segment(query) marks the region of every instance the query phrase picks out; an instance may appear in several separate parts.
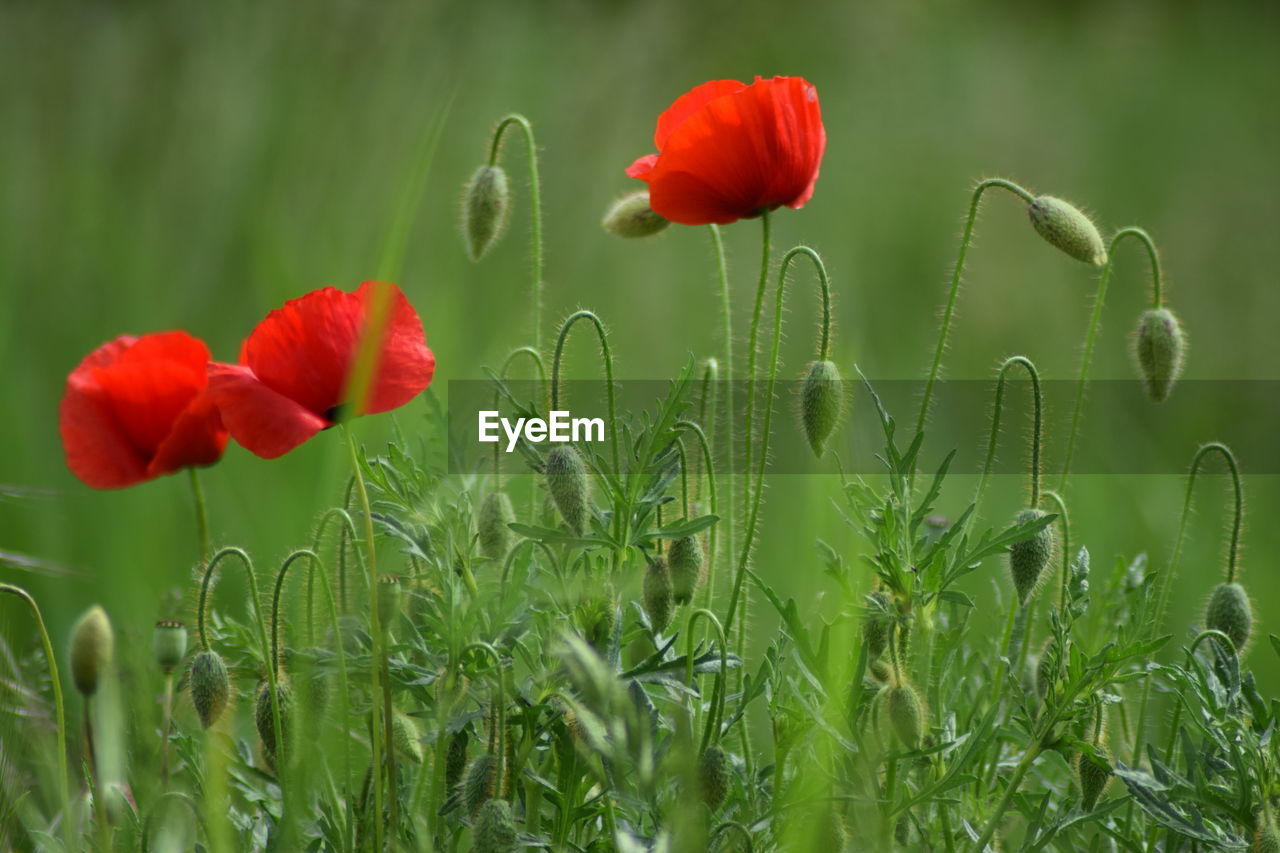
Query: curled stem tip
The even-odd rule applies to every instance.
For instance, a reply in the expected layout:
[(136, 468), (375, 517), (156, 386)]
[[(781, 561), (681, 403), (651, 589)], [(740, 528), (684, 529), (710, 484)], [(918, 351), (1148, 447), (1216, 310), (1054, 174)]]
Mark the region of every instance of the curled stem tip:
[(1011, 357), (1002, 362), (998, 372), (992, 415), (992, 422), (984, 465), (974, 502), (979, 504), (991, 473), (1001, 422), (1005, 385), (1009, 371), (1016, 367), (1025, 368), (1032, 384), (1033, 404), (1033, 420), (1032, 453), (1030, 468), (1031, 499), (1028, 506), (1035, 507), (1040, 503), (1040, 467), (1042, 435), (1043, 405), (1042, 393), (1038, 373), (1033, 363), (1027, 357), (1018, 355)]
[(590, 321), (596, 330), (600, 345), (601, 355), (606, 381), (606, 388), (612, 458), (615, 470), (620, 474), (620, 453), (617, 434), (616, 401), (616, 391), (614, 381), (614, 364), (612, 352), (604, 325), (596, 314), (588, 310), (579, 310), (568, 317), (561, 326), (555, 346), (551, 376), (550, 395), (550, 407), (552, 411), (560, 409), (560, 395), (561, 371), (564, 347), (569, 333), (574, 324), (580, 320), (586, 319)]

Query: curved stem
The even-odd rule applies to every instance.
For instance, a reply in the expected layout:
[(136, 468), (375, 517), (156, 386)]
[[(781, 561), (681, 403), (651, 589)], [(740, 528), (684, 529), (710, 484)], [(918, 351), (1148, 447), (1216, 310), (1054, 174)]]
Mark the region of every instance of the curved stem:
[(198, 473), (195, 467), (188, 468), (190, 486), (192, 494), (196, 519), (199, 559), (204, 560), (209, 556), (210, 548), (210, 540), (206, 501)]
[(578, 320), (589, 319), (595, 328), (599, 339), (602, 359), (606, 381), (606, 388), (612, 458), (616, 475), (621, 477), (620, 454), (617, 433), (616, 404), (614, 381), (614, 364), (606, 330), (598, 316), (589, 310), (579, 310), (565, 320), (558, 335), (554, 353), (551, 377), (551, 411), (559, 410), (560, 394), (560, 379), (563, 350), (569, 331)]
[(489, 155), (489, 166), (495, 165), (499, 155), (503, 134), (508, 127), (518, 124), (525, 139), (527, 151), (530, 180), (531, 220), (531, 263), (533, 328), (533, 349), (541, 350), (541, 325), (543, 273), (542, 206), (536, 141), (531, 124), (525, 117), (515, 112), (501, 118), (494, 132)]
[(752, 837), (748, 829), (738, 822), (728, 821), (717, 826), (711, 833), (710, 840), (713, 841), (727, 829), (733, 829), (740, 835), (745, 842), (745, 849), (746, 853), (754, 853), (754, 847)]
[[(718, 503), (717, 484), (711, 447), (705, 432), (697, 423), (681, 419), (674, 424), (676, 428), (693, 432), (698, 439), (709, 488), (710, 515), (718, 515)], [(704, 592), (703, 607), (709, 607), (714, 597), (715, 571), (717, 552), (719, 523), (711, 526), (708, 536), (708, 575)]]
[[(311, 551), (318, 555), (320, 548), (320, 543), (328, 523), (332, 518), (338, 518), (343, 522), (342, 529), (345, 534), (355, 539), (355, 529), (353, 521), (345, 508), (332, 507), (322, 517), (317, 527)], [(307, 615), (309, 642), (314, 643), (314, 606), (313, 598), (315, 567), (319, 561), (318, 557), (309, 563), (307, 581)], [(341, 580), (341, 586), (345, 589), (345, 576)], [(340, 565), (345, 566), (345, 561), (340, 561)], [(339, 548), (343, 547), (340, 541)]]
[(1047, 490), (1042, 493), (1042, 501), (1048, 501), (1053, 504), (1062, 530), (1062, 557), (1061, 584), (1059, 604), (1059, 613), (1065, 612), (1067, 599), (1070, 570), (1070, 525), (1068, 511), (1064, 500), (1058, 492), (1051, 490)]
[(225, 557), (232, 556), (239, 558), (245, 568), (250, 588), (253, 614), (257, 624), (261, 651), (269, 673), (275, 669), (270, 664), (270, 648), (256, 575), (251, 558), (243, 549), (233, 546), (227, 546), (216, 552), (206, 565), (203, 573), (198, 603), (197, 623), (199, 641), (202, 649), (210, 649), (206, 631), (207, 598), (215, 568)]
[(940, 330), (928, 376), (916, 426), (917, 434), (923, 431), (952, 323), (967, 254), (972, 241), (977, 215), (981, 200), (986, 190), (994, 187), (1009, 191), (1029, 204), (1034, 198), (1027, 190), (1008, 180), (993, 178), (981, 181), (975, 188), (972, 194), (958, 254), (953, 271)]
[(31, 612), (41, 639), (52, 688), (56, 718), (57, 756), (59, 787), (63, 810), (63, 821), (67, 834), (68, 848), (72, 848), (68, 762), (67, 753), (65, 704), (59, 672), (51, 641), (40, 608), (32, 595), (20, 587), (6, 583), (0, 583), (0, 593), (7, 593), (23, 600)]
[(1163, 304), (1162, 275), (1158, 252), (1152, 239), (1145, 230), (1135, 227), (1121, 228), (1113, 237), (1108, 248), (1107, 260), (1101, 273), (1082, 352), (1081, 365), (1076, 385), (1075, 396), (1062, 472), (1057, 489), (1064, 492), (1068, 479), (1083, 411), (1084, 397), (1090, 365), (1109, 284), (1111, 278), (1118, 244), (1128, 236), (1142, 241), (1148, 253), (1153, 281), (1152, 290), (1153, 308), (1159, 308)]
[(691, 613), (687, 622), (686, 663), (686, 683), (692, 686), (694, 671), (695, 634), (693, 628), (699, 616), (709, 623), (719, 640), (720, 660), (720, 669), (717, 673), (713, 688), (706, 724), (699, 751), (699, 755), (707, 749), (713, 740), (718, 740), (718, 729), (722, 718), (726, 692), (724, 683), (727, 673), (727, 660), (728, 652), (724, 630), (718, 618), (710, 610), (699, 608)]
[(1032, 362), (1024, 356), (1014, 356), (1005, 360), (999, 368), (992, 416), (992, 423), (984, 466), (974, 500), (975, 505), (979, 504), (989, 478), (994, 459), (1002, 412), (1004, 389), (1008, 371), (1018, 365), (1027, 371), (1032, 384), (1033, 402), (1033, 429), (1032, 456), (1030, 470), (1031, 494), (1029, 506), (1035, 507), (1039, 504), (1040, 492), (1040, 466), (1043, 406), (1041, 389), (1037, 370)]
[(193, 798), (184, 792), (174, 791), (165, 791), (158, 796), (146, 813), (143, 819), (140, 832), (140, 846), (142, 853), (147, 853), (150, 849), (150, 830), (153, 819), (162, 802), (172, 799), (181, 802), (187, 806), (198, 828), (203, 828), (203, 817), (198, 806)]
[(312, 569), (318, 558), (314, 551), (304, 549), (292, 552), (285, 558), (277, 575), (273, 592), (271, 619), (271, 650), (273, 663), (277, 665), (280, 659), (279, 634), (279, 606), (285, 578), (287, 571), (296, 560), (303, 557), (309, 558)]
[[(501, 381), (505, 382), (511, 366), (517, 359), (523, 356), (532, 360), (537, 370), (538, 377), (543, 393), (546, 393), (546, 384), (547, 380), (545, 366), (540, 352), (532, 347), (522, 346), (511, 351), (504, 360), (497, 375)], [(493, 449), (493, 470), (495, 481), (495, 489), (501, 489), (500, 451), (499, 446), (496, 442)], [(499, 390), (494, 391), (494, 409), (498, 409), (499, 399)]]

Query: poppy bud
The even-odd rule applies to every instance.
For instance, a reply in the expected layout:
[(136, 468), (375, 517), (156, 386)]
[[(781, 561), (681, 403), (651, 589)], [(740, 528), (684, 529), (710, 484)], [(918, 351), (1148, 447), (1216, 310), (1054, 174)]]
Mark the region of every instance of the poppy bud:
[(215, 651), (205, 649), (199, 652), (193, 659), (189, 675), (190, 691), (193, 705), (200, 719), (203, 728), (207, 729), (217, 721), (228, 703), (230, 688), (228, 672), (222, 658)]
[(500, 561), (506, 557), (511, 547), (512, 533), (508, 525), (516, 520), (511, 500), (505, 492), (495, 491), (486, 495), (480, 506), (478, 520), (478, 537), (481, 554), (491, 560)]
[(1256, 828), (1254, 837), (1249, 849), (1249, 853), (1280, 853), (1280, 832), (1272, 822), (1264, 817), (1260, 817)]
[(699, 789), (703, 800), (713, 812), (720, 808), (727, 796), (730, 782), (730, 760), (727, 753), (718, 746), (710, 746), (700, 757), (698, 768)]
[(1250, 637), (1252, 625), (1251, 605), (1247, 593), (1239, 583), (1220, 583), (1214, 590), (1209, 601), (1206, 616), (1206, 626), (1211, 629), (1220, 631), (1232, 640), (1238, 655), (1242, 652)]
[(890, 679), (892, 672), (891, 667), (884, 660), (875, 660), (869, 664), (868, 670), (873, 678), (882, 683), (887, 683)]
[(843, 389), (838, 369), (832, 361), (813, 361), (807, 369), (803, 382), (801, 394), (801, 420), (806, 439), (816, 456), (821, 457), (825, 449), (826, 443), (834, 429), (842, 407)]
[(545, 461), (545, 476), (550, 495), (567, 526), (577, 535), (584, 531), (588, 513), (589, 482), (585, 463), (580, 453), (572, 445), (562, 444), (550, 449)]
[(514, 817), (509, 803), (503, 799), (493, 798), (484, 803), (475, 819), (474, 826), (474, 853), (514, 853), (519, 847)]
[(392, 724), (393, 743), (398, 752), (408, 758), (415, 764), (421, 764), (423, 759), (423, 752), (420, 733), (416, 724), (412, 718), (398, 709), (393, 709)]
[(114, 652), (114, 638), (108, 616), (100, 605), (94, 605), (81, 616), (71, 630), (70, 659), (73, 681), (77, 690), (87, 698), (95, 694), (112, 661)]
[(263, 753), (269, 767), (274, 770), (282, 753), (287, 750), (288, 739), (290, 732), (289, 718), (292, 701), (292, 692), (286, 683), (278, 682), (275, 696), (280, 718), (280, 731), (276, 727), (272, 707), (270, 686), (268, 681), (263, 681), (258, 690), (255, 707), (255, 722), (263, 747)]
[(901, 846), (905, 847), (909, 845), (910, 839), (911, 822), (908, 815), (904, 814), (898, 819), (895, 825), (894, 834), (895, 841)]
[(401, 596), (402, 592), (400, 579), (397, 575), (383, 574), (378, 576), (377, 594), (379, 619), (383, 629), (389, 631), (394, 627), (401, 614)]
[(833, 809), (828, 809), (823, 813), (819, 830), (819, 843), (815, 849), (826, 851), (830, 853), (843, 853), (848, 843), (848, 829), (843, 817)]
[(497, 777), (497, 763), (492, 755), (485, 753), (474, 760), (468, 769), (462, 784), (462, 794), (468, 814), (475, 815), (480, 809), (495, 793)]
[(1185, 350), (1185, 340), (1176, 316), (1166, 308), (1146, 310), (1141, 317), (1135, 338), (1135, 355), (1142, 375), (1146, 382), (1148, 395), (1153, 402), (1162, 402), (1167, 398), (1182, 369)]
[(704, 576), (704, 552), (702, 544), (697, 536), (686, 536), (673, 542), (669, 549), (667, 558), (675, 601), (679, 604), (688, 603), (702, 583)]
[(880, 607), (875, 609), (870, 609), (863, 627), (863, 637), (868, 661), (874, 662), (879, 659), (887, 647), (891, 626), (887, 614), (880, 611), (889, 609), (890, 603), (890, 596), (884, 590), (876, 590), (869, 595)]
[(909, 749), (918, 749), (921, 743), (926, 723), (926, 715), (922, 700), (913, 686), (905, 683), (889, 689), (885, 701), (885, 707), (891, 726), (901, 742)]
[(1076, 770), (1081, 793), (1081, 806), (1086, 811), (1092, 811), (1100, 798), (1110, 784), (1114, 773), (1109, 763), (1109, 750), (1103, 745), (1099, 744), (1096, 748), (1101, 758), (1101, 762), (1092, 759), (1080, 752), (1076, 758)]
[(446, 786), (451, 789), (457, 786), (461, 780), (466, 768), (467, 757), (468, 737), (467, 731), (464, 729), (457, 732), (451, 739), (447, 750), (445, 768), (445, 778)]
[(1092, 221), (1081, 210), (1061, 199), (1049, 196), (1040, 196), (1032, 201), (1029, 207), (1029, 216), (1037, 232), (1049, 243), (1075, 259), (1098, 266), (1103, 266), (1107, 259), (1107, 252), (1101, 236)]
[(649, 563), (643, 581), (642, 599), (644, 608), (655, 631), (660, 632), (665, 630), (670, 623), (673, 609), (673, 584), (666, 558), (660, 555)]
[(617, 603), (612, 586), (606, 586), (601, 598), (589, 602), (583, 607), (582, 617), (585, 639), (598, 653), (604, 655), (612, 641), (617, 622), (616, 613)]
[[(1040, 577), (1052, 558), (1054, 547), (1053, 534), (1047, 525), (1029, 539), (1012, 544), (1009, 553), (1009, 564), (1011, 574), (1020, 603), (1025, 604), (1033, 593)], [(1015, 516), (1015, 523), (1021, 525), (1043, 517), (1045, 513), (1037, 509), (1024, 509)]]
[(498, 165), (482, 165), (475, 172), (465, 188), (463, 207), (463, 232), (468, 254), (476, 262), (491, 249), (501, 237), (506, 227), (510, 210), (510, 195), (506, 172)]
[(158, 665), (167, 675), (180, 664), (185, 655), (188, 639), (188, 631), (181, 621), (165, 620), (156, 623), (153, 633), (153, 654)]
[(602, 222), (603, 228), (608, 232), (624, 238), (640, 238), (650, 236), (660, 232), (670, 226), (670, 221), (654, 212), (651, 208), (648, 191), (639, 191), (620, 198), (609, 208)]
[(1054, 658), (1057, 654), (1055, 640), (1051, 635), (1046, 641), (1035, 663), (1034, 672), (1034, 686), (1035, 692), (1039, 699), (1043, 701), (1056, 680), (1058, 673), (1058, 661)]

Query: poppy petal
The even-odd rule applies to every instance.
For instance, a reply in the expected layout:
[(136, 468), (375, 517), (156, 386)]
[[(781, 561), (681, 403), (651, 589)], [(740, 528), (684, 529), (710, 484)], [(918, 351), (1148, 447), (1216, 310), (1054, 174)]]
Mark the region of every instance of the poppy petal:
[(209, 400), (217, 407), (222, 422), (237, 442), (259, 457), (273, 459), (290, 451), (332, 424), (297, 402), (269, 387), (258, 379), (251, 370), (243, 366), (214, 363), (209, 366)]
[(67, 465), (74, 475), (92, 488), (103, 489), (123, 488), (146, 480), (148, 463), (119, 428), (108, 399), (92, 381), (73, 375), (68, 381), (66, 392), (60, 404), (59, 427)]
[(639, 179), (646, 179), (658, 161), (658, 155), (654, 154), (649, 154), (636, 159), (631, 166), (626, 169), (626, 176)]
[(660, 152), (664, 149), (672, 132), (689, 117), (701, 110), (709, 103), (721, 97), (739, 92), (747, 88), (748, 85), (736, 80), (716, 80), (701, 84), (678, 98), (658, 117), (654, 140), (655, 146)]
[(184, 468), (210, 465), (218, 461), (223, 454), (228, 438), (228, 432), (223, 425), (220, 413), (206, 390), (196, 397), (177, 418), (169, 434), (161, 443), (147, 469), (148, 476), (153, 477), (173, 473)]
[(365, 282), (356, 293), (366, 305), (372, 298), (376, 287), (390, 287), (392, 303), (380, 348), (375, 381), (369, 397), (362, 409), (363, 413), (372, 414), (389, 411), (406, 404), (429, 386), (434, 374), (435, 360), (432, 352), (427, 348), (420, 318), (400, 289), (393, 284)]

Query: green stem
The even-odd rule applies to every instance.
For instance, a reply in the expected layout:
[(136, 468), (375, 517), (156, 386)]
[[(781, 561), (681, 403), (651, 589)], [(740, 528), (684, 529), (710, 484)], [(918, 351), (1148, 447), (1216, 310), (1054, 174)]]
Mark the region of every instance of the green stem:
[(198, 547), (200, 560), (206, 559), (210, 552), (210, 540), (206, 501), (198, 473), (195, 467), (188, 468), (190, 488), (192, 493), (196, 520)]
[(1064, 614), (1067, 604), (1070, 569), (1070, 525), (1068, 511), (1064, 500), (1058, 492), (1051, 490), (1047, 490), (1042, 493), (1042, 500), (1051, 502), (1054, 506), (1062, 532), (1062, 561), (1059, 612)]
[[(328, 523), (331, 519), (338, 518), (343, 522), (341, 528), (344, 534), (355, 538), (354, 523), (345, 508), (333, 507), (326, 512), (319, 523), (313, 541), (311, 552), (318, 555), (320, 548), (320, 543)], [(308, 564), (307, 589), (307, 607), (308, 641), (314, 645), (314, 603), (313, 599), (315, 568), (320, 561), (317, 556)], [(339, 559), (341, 569), (340, 578), (340, 588), (345, 589), (345, 560)], [(338, 546), (341, 550), (344, 546), (340, 539)]]
[[(708, 438), (703, 429), (696, 423), (686, 420), (680, 420), (675, 423), (675, 428), (693, 432), (698, 439), (709, 488), (709, 512), (713, 515), (718, 515), (718, 504), (717, 483), (712, 452)], [(703, 606), (709, 608), (714, 597), (715, 571), (719, 523), (711, 526), (708, 536), (708, 575), (704, 592)]]
[(692, 612), (688, 617), (686, 636), (686, 669), (685, 678), (686, 684), (692, 686), (694, 674), (695, 633), (693, 629), (696, 622), (700, 617), (709, 623), (719, 640), (720, 664), (713, 687), (706, 723), (699, 751), (699, 755), (707, 749), (714, 741), (718, 741), (718, 729), (722, 719), (726, 692), (724, 682), (727, 672), (727, 645), (724, 631), (717, 617), (709, 610), (700, 608)]
[(736, 499), (737, 486), (733, 461), (735, 453), (734, 429), (735, 411), (734, 405), (732, 307), (729, 277), (723, 240), (718, 225), (708, 225), (716, 261), (721, 301), (724, 343), (724, 376), (727, 381), (727, 392), (725, 396), (724, 439), (724, 452), (723, 456), (728, 474), (726, 485), (726, 503), (729, 508), (725, 518), (724, 552), (726, 565), (732, 568), (734, 563)]
[(599, 317), (589, 310), (579, 310), (567, 318), (562, 325), (557, 338), (554, 354), (551, 376), (551, 411), (560, 410), (560, 380), (564, 346), (571, 328), (578, 321), (584, 319), (590, 320), (598, 334), (605, 377), (612, 459), (616, 475), (621, 479), (620, 453), (617, 432), (616, 406), (613, 358), (606, 331)]
[(1032, 456), (1030, 469), (1031, 495), (1029, 506), (1035, 507), (1039, 504), (1040, 492), (1040, 467), (1043, 407), (1042, 395), (1038, 373), (1033, 363), (1024, 356), (1014, 356), (1005, 360), (999, 368), (992, 415), (992, 423), (984, 465), (974, 500), (975, 505), (979, 504), (991, 473), (1000, 426), (1005, 385), (1008, 371), (1018, 365), (1027, 371), (1032, 384), (1033, 402), (1033, 429)]
[(973, 191), (963, 232), (959, 251), (953, 271), (942, 322), (929, 372), (917, 421), (916, 434), (923, 431), (953, 319), (967, 254), (972, 242), (980, 202), (987, 189), (995, 187), (1007, 190), (1029, 204), (1034, 198), (1027, 190), (1012, 182), (1002, 179), (992, 178), (981, 181)]
[(1142, 228), (1127, 227), (1119, 230), (1113, 237), (1108, 250), (1106, 263), (1101, 273), (1082, 353), (1081, 365), (1076, 385), (1075, 396), (1062, 473), (1057, 487), (1060, 492), (1065, 491), (1083, 412), (1083, 405), (1089, 370), (1105, 301), (1119, 242), (1126, 237), (1132, 237), (1141, 241), (1147, 250), (1150, 263), (1153, 283), (1152, 290), (1153, 308), (1159, 308), (1163, 304), (1162, 275), (1158, 252), (1152, 239)]
[(975, 841), (971, 849), (975, 853), (981, 853), (986, 849), (1021, 782), (1040, 753), (1041, 749), (1038, 740), (1035, 745), (1027, 750), (1011, 776), (993, 814), (979, 839)]
[(50, 679), (55, 706), (59, 789), (63, 814), (63, 822), (68, 849), (75, 847), (72, 843), (66, 731), (66, 711), (59, 671), (50, 638), (38, 604), (28, 592), (20, 587), (0, 582), (0, 592), (15, 596), (25, 602), (31, 612), (41, 639)]
[(536, 141), (531, 124), (525, 117), (517, 113), (513, 113), (500, 120), (494, 132), (489, 157), (489, 165), (494, 166), (498, 160), (503, 134), (510, 125), (519, 125), (526, 142), (529, 172), (531, 208), (531, 273), (533, 325), (533, 349), (541, 351), (541, 341), (543, 274), (542, 206)]

